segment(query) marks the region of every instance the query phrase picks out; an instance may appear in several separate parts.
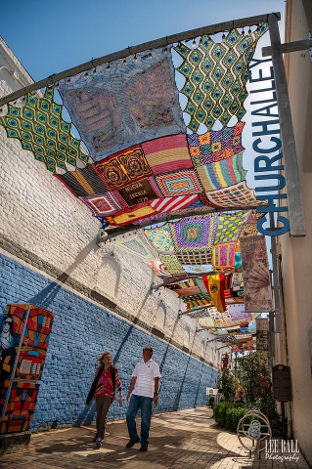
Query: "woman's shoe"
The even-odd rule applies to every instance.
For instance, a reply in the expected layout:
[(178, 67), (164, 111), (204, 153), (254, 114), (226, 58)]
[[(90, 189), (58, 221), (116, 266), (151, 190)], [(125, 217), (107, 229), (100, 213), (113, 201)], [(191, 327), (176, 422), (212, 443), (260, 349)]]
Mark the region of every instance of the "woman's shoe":
[(102, 445), (102, 439), (99, 437), (98, 436), (95, 442), (97, 448), (100, 448)]

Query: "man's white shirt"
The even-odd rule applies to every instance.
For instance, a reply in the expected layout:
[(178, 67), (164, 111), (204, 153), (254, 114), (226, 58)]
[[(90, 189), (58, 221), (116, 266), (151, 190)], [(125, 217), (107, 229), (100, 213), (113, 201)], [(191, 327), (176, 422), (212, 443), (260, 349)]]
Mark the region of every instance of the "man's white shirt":
[(155, 384), (154, 386), (155, 381), (154, 378), (161, 377), (159, 367), (157, 363), (151, 359), (146, 362), (143, 360), (136, 365), (133, 372), (132, 376), (137, 378), (136, 381), (135, 386), (133, 390), (133, 394), (139, 396), (153, 398), (154, 396)]

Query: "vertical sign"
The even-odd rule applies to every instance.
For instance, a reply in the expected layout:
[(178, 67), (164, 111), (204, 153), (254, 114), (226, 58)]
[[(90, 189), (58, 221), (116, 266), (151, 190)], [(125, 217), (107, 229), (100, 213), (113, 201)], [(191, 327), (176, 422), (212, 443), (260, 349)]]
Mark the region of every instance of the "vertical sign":
[(290, 367), (280, 364), (273, 367), (272, 369), (273, 389), (274, 397), (277, 401), (282, 402), (287, 402), (292, 400), (291, 383)]
[(268, 352), (269, 348), (269, 320), (265, 318), (259, 318), (257, 319), (256, 320), (256, 346), (258, 351), (263, 351)]

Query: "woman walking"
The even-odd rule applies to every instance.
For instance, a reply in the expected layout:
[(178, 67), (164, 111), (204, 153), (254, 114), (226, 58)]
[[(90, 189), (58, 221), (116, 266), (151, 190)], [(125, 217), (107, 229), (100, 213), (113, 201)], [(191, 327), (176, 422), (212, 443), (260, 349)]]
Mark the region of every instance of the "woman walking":
[(97, 360), (99, 365), (96, 371), (94, 379), (85, 404), (89, 404), (94, 396), (96, 400), (96, 408), (97, 412), (96, 425), (97, 433), (94, 439), (97, 448), (101, 448), (105, 432), (108, 412), (111, 405), (115, 398), (115, 387), (119, 393), (119, 405), (122, 406), (123, 404), (121, 384), (117, 368), (113, 366), (112, 355), (108, 352), (104, 352)]

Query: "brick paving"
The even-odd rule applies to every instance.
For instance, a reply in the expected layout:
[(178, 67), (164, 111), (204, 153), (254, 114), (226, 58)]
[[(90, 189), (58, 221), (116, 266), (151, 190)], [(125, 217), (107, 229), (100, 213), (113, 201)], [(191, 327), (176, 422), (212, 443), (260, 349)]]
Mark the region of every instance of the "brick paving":
[(212, 417), (212, 411), (206, 407), (176, 412), (157, 414), (153, 416), (150, 438), (149, 452), (143, 453), (139, 452), (139, 444), (130, 449), (125, 448), (128, 439), (125, 421), (120, 421), (108, 423), (105, 441), (101, 449), (96, 449), (92, 440), (95, 434), (95, 426), (70, 428), (41, 433), (32, 435), (31, 443), (27, 451), (3, 456), (0, 460), (0, 469), (103, 469), (123, 468), (128, 469), (159, 469), (163, 468), (178, 469), (240, 469), (255, 468), (259, 469), (296, 468), (305, 469), (309, 467), (300, 454), (298, 462), (263, 460), (249, 459), (247, 451), (242, 448), (235, 433), (225, 431), (217, 427)]

